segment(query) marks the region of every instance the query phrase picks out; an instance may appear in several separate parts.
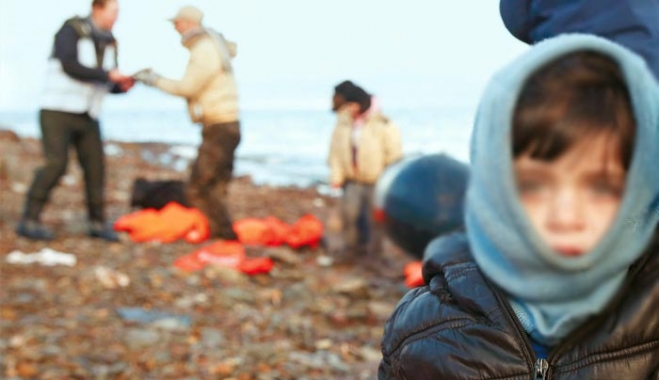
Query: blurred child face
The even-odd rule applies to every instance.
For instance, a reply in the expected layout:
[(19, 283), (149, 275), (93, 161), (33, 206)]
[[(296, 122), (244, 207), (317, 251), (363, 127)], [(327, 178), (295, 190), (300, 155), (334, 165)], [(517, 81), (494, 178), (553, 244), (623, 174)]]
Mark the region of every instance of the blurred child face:
[(615, 148), (614, 140), (603, 134), (576, 144), (555, 160), (549, 161), (534, 159), (527, 153), (519, 155), (514, 162), (514, 168), (519, 196), (532, 224), (540, 236), (557, 254), (567, 256), (579, 256), (593, 249), (611, 225), (620, 205), (625, 183), (625, 171)]
[(337, 93), (336, 92), (333, 96), (332, 101), (332, 111), (337, 112), (342, 106), (346, 104), (346, 102), (345, 97)]
[(336, 112), (340, 110), (346, 112), (354, 118), (355, 118), (361, 114), (361, 107), (359, 103), (355, 102), (348, 102), (344, 96), (335, 93), (332, 100), (332, 111)]

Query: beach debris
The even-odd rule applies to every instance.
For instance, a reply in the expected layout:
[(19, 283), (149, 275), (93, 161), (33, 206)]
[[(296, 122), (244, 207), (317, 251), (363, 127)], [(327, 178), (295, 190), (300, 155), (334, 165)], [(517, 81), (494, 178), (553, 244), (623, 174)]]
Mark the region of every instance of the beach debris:
[(59, 252), (46, 247), (40, 250), (40, 251), (32, 253), (23, 253), (22, 251), (16, 250), (9, 253), (6, 257), (6, 262), (13, 264), (22, 264), (27, 265), (36, 263), (47, 266), (63, 265), (66, 266), (75, 266), (77, 261), (76, 256), (72, 254), (68, 253)]
[(12, 183), (11, 186), (11, 191), (20, 194), (24, 194), (26, 193), (28, 188), (27, 185), (26, 185), (22, 183)]
[(192, 318), (186, 315), (180, 315), (158, 310), (149, 310), (137, 307), (123, 307), (116, 310), (122, 319), (126, 321), (149, 325), (167, 330), (178, 330), (191, 328), (192, 323)]
[(271, 247), (287, 244), (292, 248), (297, 249), (304, 247), (317, 248), (322, 237), (323, 233), (323, 224), (315, 215), (309, 214), (305, 214), (296, 221), (293, 225), (289, 225), (278, 219), (272, 216), (261, 219), (257, 218), (246, 218), (238, 220), (233, 223), (233, 228), (237, 235), (239, 241), (245, 244), (250, 245), (270, 246)]
[(274, 266), (274, 262), (268, 257), (262, 257), (250, 258), (246, 257), (244, 245), (237, 241), (229, 241), (221, 240), (205, 246), (187, 255), (180, 257), (174, 261), (174, 266), (185, 271), (195, 271), (200, 270), (209, 265), (231, 268), (249, 275), (253, 275), (269, 273)]
[(275, 261), (284, 263), (292, 266), (296, 266), (302, 263), (302, 257), (298, 254), (290, 249), (285, 247), (280, 247), (276, 248), (271, 248), (266, 251), (267, 256), (271, 258)]
[(334, 260), (331, 256), (325, 255), (319, 255), (316, 260), (317, 264), (321, 267), (329, 267), (333, 265), (334, 261)]
[(284, 244), (290, 232), (291, 227), (275, 217), (270, 216), (262, 219), (256, 218), (245, 218), (234, 222), (232, 226), (240, 242), (247, 245), (276, 246)]
[(368, 284), (364, 279), (355, 278), (337, 284), (333, 286), (332, 291), (342, 294), (348, 295), (355, 299), (362, 298), (368, 298), (369, 293), (368, 290), (369, 289)]
[(296, 221), (292, 226), (288, 236), (287, 235), (286, 243), (292, 248), (296, 249), (307, 246), (311, 248), (316, 248), (319, 246), (323, 233), (323, 224), (317, 217), (311, 214), (305, 214)]
[(103, 286), (107, 289), (115, 289), (119, 287), (126, 287), (130, 284), (130, 280), (129, 276), (125, 274), (110, 268), (103, 266), (98, 266), (93, 269), (96, 277)]
[(220, 240), (196, 250), (189, 254), (178, 258), (174, 262), (174, 266), (185, 271), (195, 271), (203, 269), (207, 265), (211, 264), (213, 265), (237, 269), (241, 263), (245, 260), (245, 250), (243, 245), (236, 241), (230, 241)]
[(146, 209), (125, 215), (119, 218), (114, 224), (114, 230), (121, 232), (128, 232), (132, 241), (136, 242), (141, 242), (156, 241), (164, 243), (171, 243), (180, 239), (184, 239), (190, 243), (200, 243), (207, 240), (210, 236), (210, 232), (208, 220), (200, 210), (183, 206), (175, 202), (169, 202), (161, 210), (150, 209)]

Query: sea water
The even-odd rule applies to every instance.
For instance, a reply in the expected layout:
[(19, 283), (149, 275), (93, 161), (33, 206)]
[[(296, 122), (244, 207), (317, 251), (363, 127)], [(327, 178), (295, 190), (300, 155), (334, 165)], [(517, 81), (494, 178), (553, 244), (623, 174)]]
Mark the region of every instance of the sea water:
[[(328, 110), (320, 109), (248, 109), (241, 112), (241, 141), (236, 153), (235, 175), (250, 175), (255, 183), (276, 186), (324, 186), (328, 180), (327, 156), (332, 132), (337, 116)], [(468, 162), (468, 149), (473, 120), (473, 110), (467, 107), (432, 108), (407, 108), (383, 110), (384, 114), (399, 126), (402, 138), (404, 155), (408, 156), (443, 152), (461, 161)], [(200, 127), (191, 123), (183, 110), (177, 109), (129, 110), (106, 110), (101, 118), (102, 131), (105, 141), (142, 142), (159, 142), (172, 144), (172, 155), (181, 159), (171, 161), (172, 168), (181, 171), (196, 154), (196, 148), (201, 140)], [(24, 137), (40, 137), (37, 111), (8, 112), (4, 111), (0, 113), (0, 125), (11, 130)], [(115, 150), (110, 144), (106, 144), (106, 154), (114, 154)]]

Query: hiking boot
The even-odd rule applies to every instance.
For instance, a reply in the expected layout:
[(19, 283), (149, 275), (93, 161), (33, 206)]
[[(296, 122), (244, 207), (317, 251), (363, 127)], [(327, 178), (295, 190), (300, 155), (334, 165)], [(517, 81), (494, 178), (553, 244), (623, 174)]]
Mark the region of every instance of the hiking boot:
[(120, 241), (119, 237), (115, 231), (110, 227), (101, 222), (94, 221), (89, 223), (88, 234), (89, 237), (102, 239), (109, 242), (118, 242)]
[(48, 229), (44, 225), (37, 221), (29, 220), (22, 220), (19, 224), (16, 229), (16, 233), (21, 236), (25, 237), (32, 240), (36, 240), (49, 241), (54, 239), (55, 235)]

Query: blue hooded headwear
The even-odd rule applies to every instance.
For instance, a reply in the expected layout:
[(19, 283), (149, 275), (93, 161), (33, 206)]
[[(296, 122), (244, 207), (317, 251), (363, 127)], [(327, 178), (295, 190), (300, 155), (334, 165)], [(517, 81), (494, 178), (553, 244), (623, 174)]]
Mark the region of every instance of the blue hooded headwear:
[[(556, 344), (589, 317), (602, 311), (620, 288), (630, 265), (642, 255), (659, 221), (659, 87), (642, 59), (626, 48), (601, 38), (589, 35), (569, 34), (546, 40), (536, 45), (493, 77), (481, 100), (474, 127), (471, 144), (471, 177), (466, 200), (466, 228), (474, 258), (485, 275), (507, 293), (513, 308), (527, 330), (535, 340), (550, 345)], [(628, 89), (637, 126), (632, 161), (627, 174), (625, 190), (616, 218), (605, 235), (592, 250), (579, 257), (566, 257), (558, 254), (543, 242), (531, 224), (519, 199), (514, 178), (511, 133), (513, 116), (519, 94), (529, 76), (550, 62), (566, 54), (585, 50), (594, 51), (609, 57), (619, 65)]]

